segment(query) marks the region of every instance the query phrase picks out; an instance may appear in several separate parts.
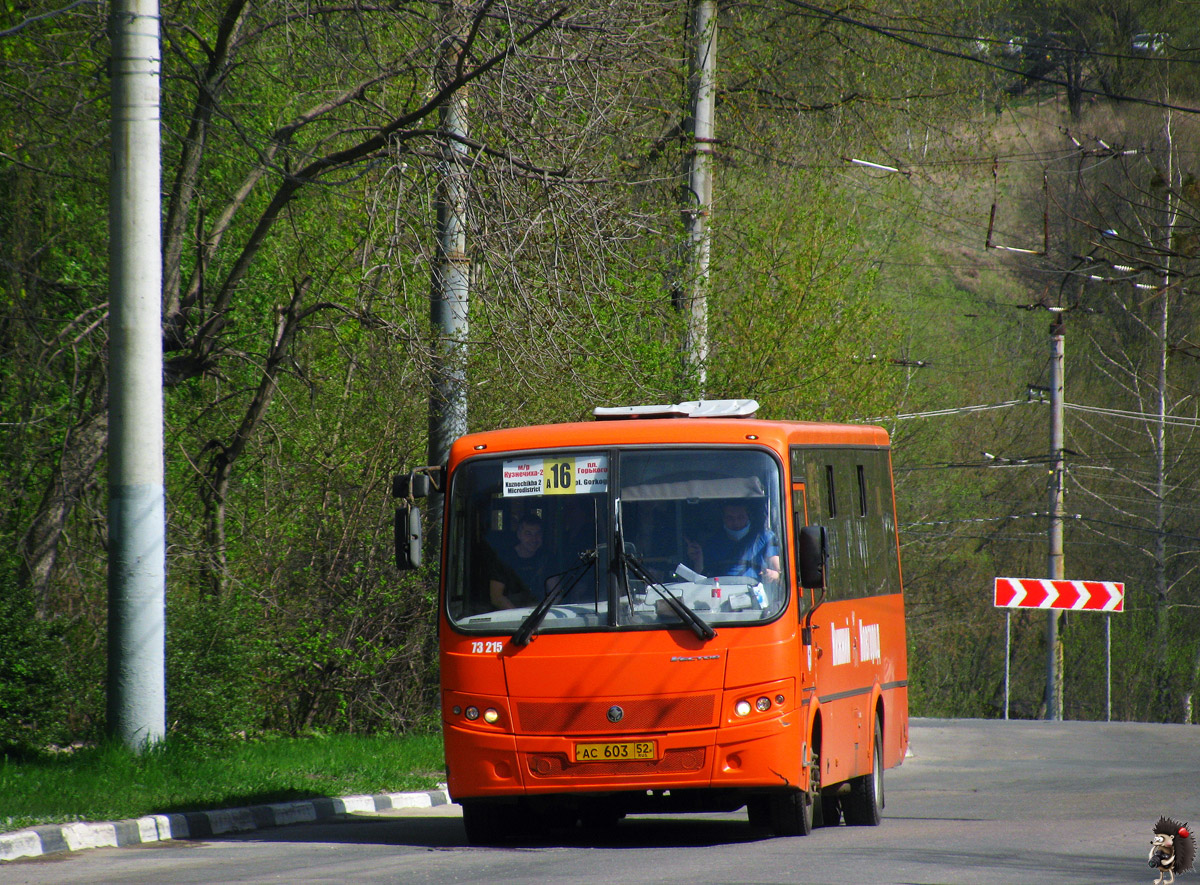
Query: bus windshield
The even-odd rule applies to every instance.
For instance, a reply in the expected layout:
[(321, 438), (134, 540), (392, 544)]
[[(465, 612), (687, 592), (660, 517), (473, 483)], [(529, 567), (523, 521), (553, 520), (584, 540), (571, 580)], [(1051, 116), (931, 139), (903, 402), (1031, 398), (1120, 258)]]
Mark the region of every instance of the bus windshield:
[(693, 629), (702, 635), (721, 625), (760, 624), (777, 617), (786, 604), (779, 463), (765, 451), (745, 447), (626, 449), (473, 458), (461, 464), (452, 477), (446, 582), (447, 615), (457, 629), (495, 634), (626, 629)]

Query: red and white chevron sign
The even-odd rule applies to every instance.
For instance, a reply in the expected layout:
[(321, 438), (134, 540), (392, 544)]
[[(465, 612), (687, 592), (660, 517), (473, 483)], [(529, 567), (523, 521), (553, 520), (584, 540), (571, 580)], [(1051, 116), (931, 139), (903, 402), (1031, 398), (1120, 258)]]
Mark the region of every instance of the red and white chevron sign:
[(994, 607), (1062, 609), (1082, 611), (1122, 612), (1124, 608), (1124, 583), (1111, 582), (1057, 580), (1030, 578), (1018, 578), (996, 577), (994, 587)]

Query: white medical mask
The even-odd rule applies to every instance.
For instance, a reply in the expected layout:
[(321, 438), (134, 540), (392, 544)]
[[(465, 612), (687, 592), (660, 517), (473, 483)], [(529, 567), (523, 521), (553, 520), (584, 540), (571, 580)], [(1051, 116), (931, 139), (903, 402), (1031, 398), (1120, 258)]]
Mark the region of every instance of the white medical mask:
[(734, 540), (740, 540), (748, 534), (750, 527), (748, 523), (741, 528), (736, 530), (732, 530), (727, 528), (725, 529), (730, 538)]

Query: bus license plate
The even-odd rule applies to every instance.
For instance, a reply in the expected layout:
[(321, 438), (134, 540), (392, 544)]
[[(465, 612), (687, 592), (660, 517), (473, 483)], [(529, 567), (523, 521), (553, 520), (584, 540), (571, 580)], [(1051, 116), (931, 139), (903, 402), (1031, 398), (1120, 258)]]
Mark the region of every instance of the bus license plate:
[(624, 760), (657, 760), (656, 745), (653, 741), (631, 742), (581, 743), (575, 745), (575, 762), (609, 761)]

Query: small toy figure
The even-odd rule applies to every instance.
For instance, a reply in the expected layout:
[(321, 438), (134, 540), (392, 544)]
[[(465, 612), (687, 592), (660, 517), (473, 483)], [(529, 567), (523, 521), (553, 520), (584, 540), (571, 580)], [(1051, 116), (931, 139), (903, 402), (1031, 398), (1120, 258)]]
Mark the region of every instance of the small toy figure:
[[(1153, 885), (1172, 885), (1176, 873), (1192, 871), (1196, 853), (1195, 841), (1186, 824), (1161, 816), (1154, 827), (1148, 866), (1157, 870), (1159, 874)], [(1163, 880), (1168, 873), (1171, 878)]]

